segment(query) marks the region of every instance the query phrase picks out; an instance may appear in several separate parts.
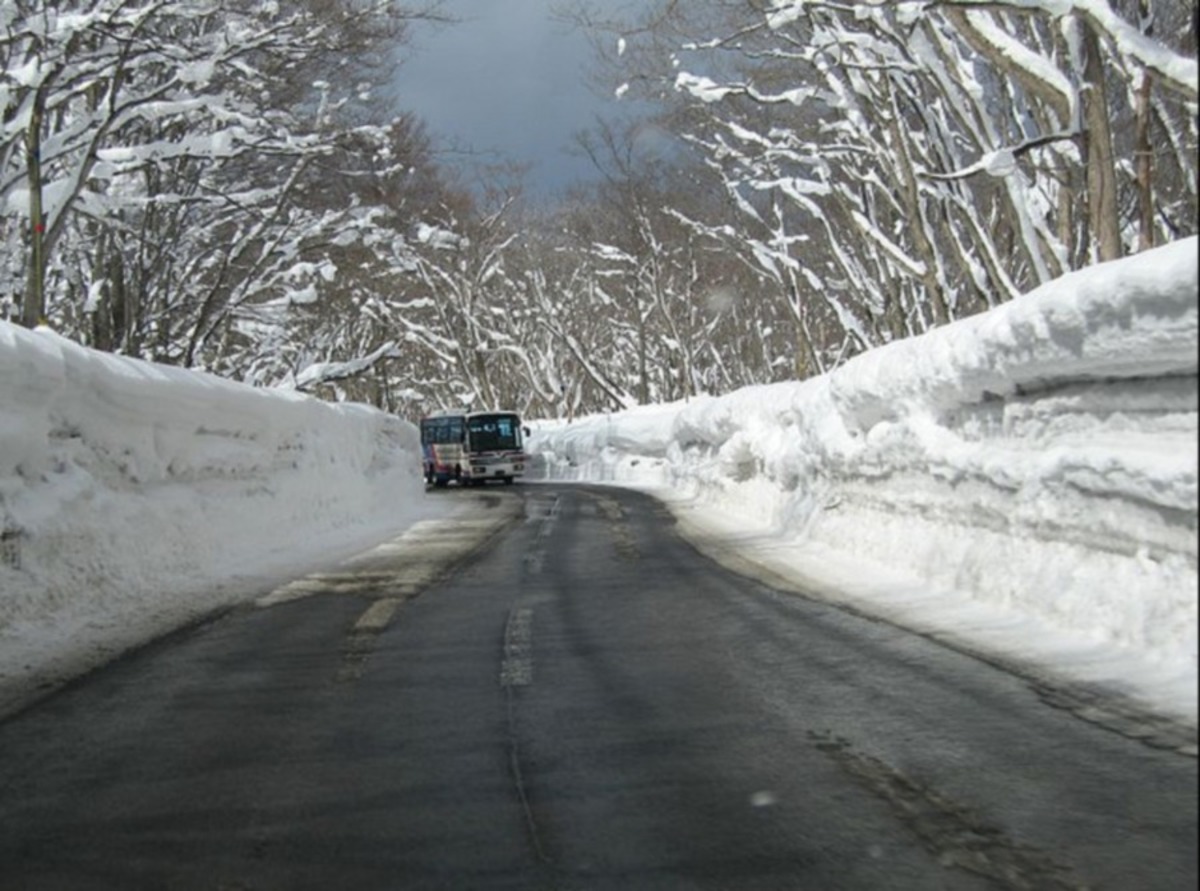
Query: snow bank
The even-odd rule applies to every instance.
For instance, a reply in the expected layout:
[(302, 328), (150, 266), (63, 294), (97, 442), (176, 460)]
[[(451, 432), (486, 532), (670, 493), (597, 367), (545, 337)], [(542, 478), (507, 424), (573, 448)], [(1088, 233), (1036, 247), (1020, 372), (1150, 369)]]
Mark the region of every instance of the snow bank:
[[(845, 590), (857, 586), (878, 610), (890, 613), (915, 590), (937, 591), (946, 621), (964, 604), (987, 605), (1079, 641), (1120, 649), (1162, 669), (1159, 677), (1185, 677), (1194, 720), (1197, 636), (1197, 241), (1193, 238), (1142, 255), (1071, 274), (985, 314), (872, 351), (817, 379), (745, 389), (725, 396), (537, 427), (532, 444), (548, 478), (610, 481), (659, 488), (683, 508), (701, 508), (708, 521), (812, 581)], [(888, 584), (862, 585), (863, 578), (888, 578)]]
[[(1115, 686), (1196, 721), (1197, 615), (1197, 241), (1192, 240), (1074, 274), (986, 314), (862, 355), (826, 377), (559, 424), (538, 424), (530, 446), (550, 477), (653, 487), (687, 519), (762, 566), (801, 581), (805, 590), (853, 603), (931, 633), (951, 633), (1026, 658), (1071, 659), (1077, 676)], [(256, 390), (214, 377), (88, 351), (44, 330), (30, 332), (0, 322), (0, 711), (33, 682), (55, 683), (126, 648), (269, 586), (369, 546), (427, 515), (414, 426), (364, 406), (331, 405), (290, 392)]]
[(293, 393), (255, 389), (208, 375), (86, 350), (46, 330), (31, 332), (0, 322), (0, 688), (47, 672), (64, 676), (234, 600), (243, 575), (287, 569), (299, 551), (313, 561), (375, 541), (414, 520), (420, 507), (419, 442), (414, 425), (366, 406), (328, 404)]

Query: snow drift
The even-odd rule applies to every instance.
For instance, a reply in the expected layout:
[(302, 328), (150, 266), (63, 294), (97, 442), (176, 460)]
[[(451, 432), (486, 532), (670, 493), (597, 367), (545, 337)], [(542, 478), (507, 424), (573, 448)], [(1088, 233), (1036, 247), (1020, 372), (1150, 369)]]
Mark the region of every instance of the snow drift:
[(256, 389), (205, 374), (141, 362), (85, 349), (44, 329), (32, 332), (0, 322), (0, 684), (35, 673), (67, 674), (233, 601), (240, 575), (279, 569), (303, 573), (303, 564), (373, 542), (420, 516), (419, 440), (414, 425), (366, 406), (330, 404), (293, 393)]
[[(533, 444), (548, 478), (605, 480), (656, 487), (721, 518), (723, 532), (770, 533), (774, 562), (844, 588), (874, 570), (948, 596), (943, 603), (968, 601), (996, 606), (1081, 639), (1115, 646), (1190, 677), (1194, 700), (1197, 634), (1197, 243), (1194, 238), (1128, 259), (1073, 273), (987, 313), (861, 355), (830, 374), (812, 380), (750, 388), (727, 395), (537, 427)], [(877, 607), (886, 611), (896, 591), (883, 586), (871, 592)], [(832, 566), (850, 567), (834, 580)]]

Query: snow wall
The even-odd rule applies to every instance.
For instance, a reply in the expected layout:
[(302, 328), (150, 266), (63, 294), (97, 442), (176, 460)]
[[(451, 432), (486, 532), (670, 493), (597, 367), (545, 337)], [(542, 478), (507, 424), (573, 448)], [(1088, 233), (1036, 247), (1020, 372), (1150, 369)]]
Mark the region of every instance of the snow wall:
[(771, 530), (794, 545), (843, 556), (864, 567), (880, 567), (960, 597), (998, 604), (1048, 625), (1195, 667), (1197, 633), (1197, 241), (1193, 238), (1148, 253), (1070, 274), (990, 312), (871, 351), (816, 379), (744, 389), (722, 396), (537, 426), (531, 445), (540, 474), (551, 480), (600, 480), (667, 489), (751, 530)]
[(277, 572), (304, 572), (294, 564), (297, 551), (318, 559), (368, 533), (378, 536), (381, 521), (403, 524), (405, 511), (421, 510), (420, 440), (414, 425), (366, 406), (329, 404), (297, 393), (256, 389), (202, 373), (147, 363), (85, 349), (45, 329), (30, 331), (0, 322), (0, 656), (0, 688), (7, 674), (41, 671), (60, 659), (79, 663), (56, 671), (62, 677), (236, 600), (240, 575), (270, 570), (273, 552)]

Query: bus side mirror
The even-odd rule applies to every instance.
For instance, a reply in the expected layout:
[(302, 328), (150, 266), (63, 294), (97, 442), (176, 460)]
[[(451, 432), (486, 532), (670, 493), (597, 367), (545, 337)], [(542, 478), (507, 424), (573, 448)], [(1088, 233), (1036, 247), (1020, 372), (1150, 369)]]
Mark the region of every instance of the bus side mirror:
[(523, 426), (522, 429), (524, 436), (527, 437), (531, 436), (531, 429), (527, 426)]

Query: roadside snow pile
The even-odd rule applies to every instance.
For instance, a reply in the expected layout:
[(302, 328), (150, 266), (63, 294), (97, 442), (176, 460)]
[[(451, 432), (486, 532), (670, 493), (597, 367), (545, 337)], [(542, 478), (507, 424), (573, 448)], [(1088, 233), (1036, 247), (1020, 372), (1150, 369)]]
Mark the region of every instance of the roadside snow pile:
[(46, 330), (32, 332), (0, 322), (0, 686), (46, 672), (66, 675), (235, 600), (242, 577), (274, 570), (304, 571), (292, 565), (298, 552), (315, 562), (371, 543), (419, 518), (422, 488), (417, 430), (407, 422), (365, 406), (329, 404), (293, 393), (255, 389), (209, 375), (89, 351)]
[[(998, 309), (864, 354), (828, 375), (806, 381), (750, 388), (722, 396), (537, 427), (532, 445), (548, 478), (608, 481), (658, 489), (674, 499), (680, 512), (737, 537), (754, 559), (891, 615), (921, 614), (917, 624), (930, 628), (1031, 620), (1004, 642), (1011, 649), (1036, 628), (1065, 634), (1076, 645), (1115, 646), (1142, 659), (1170, 684), (1181, 679), (1194, 719), (1197, 634), (1197, 239), (1068, 275)], [(995, 607), (987, 620), (971, 606)]]

